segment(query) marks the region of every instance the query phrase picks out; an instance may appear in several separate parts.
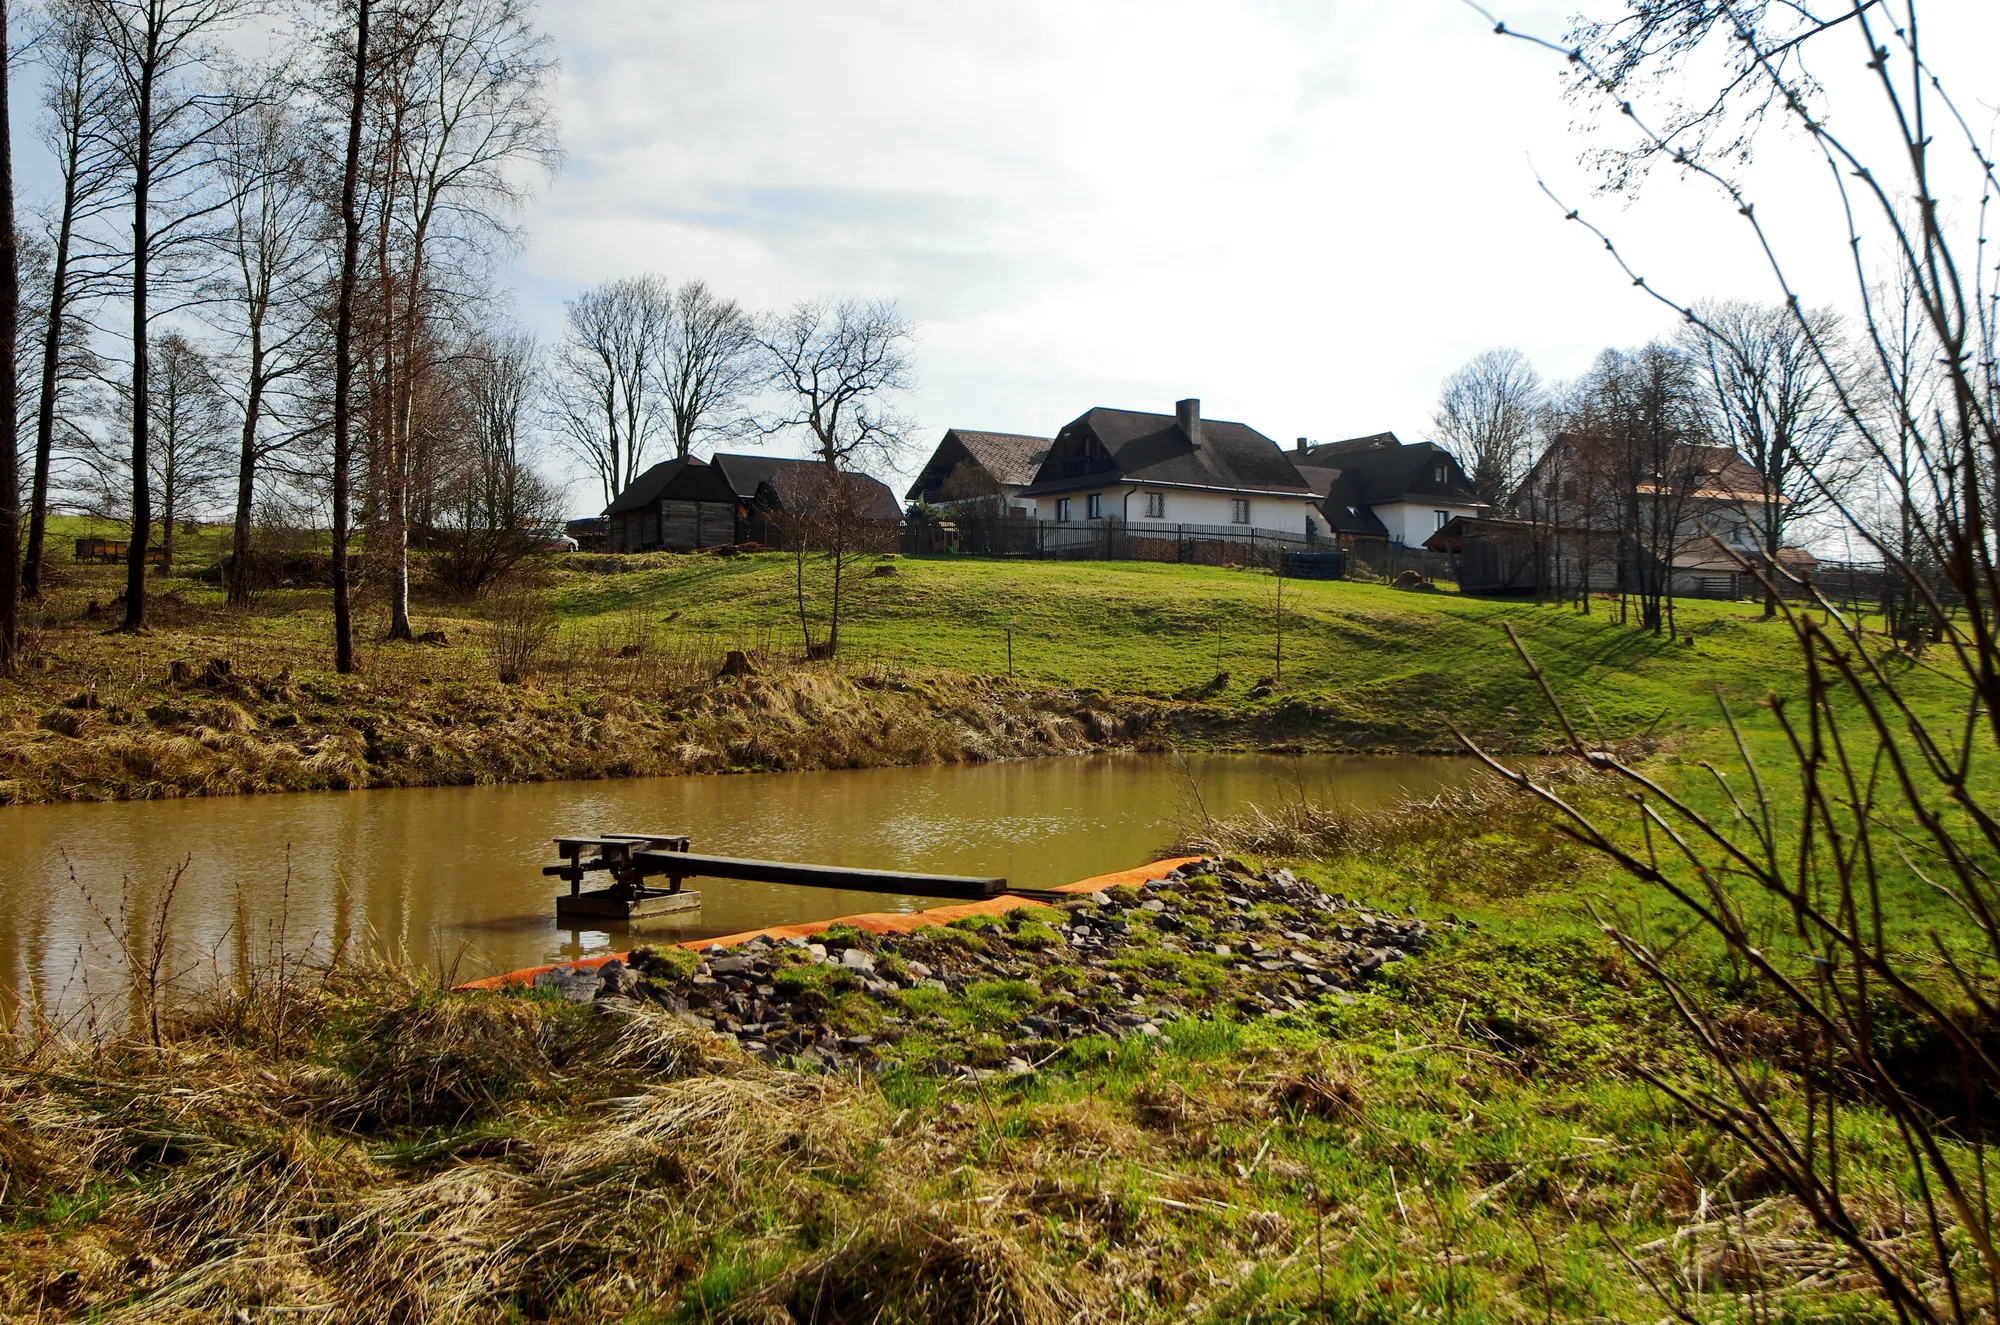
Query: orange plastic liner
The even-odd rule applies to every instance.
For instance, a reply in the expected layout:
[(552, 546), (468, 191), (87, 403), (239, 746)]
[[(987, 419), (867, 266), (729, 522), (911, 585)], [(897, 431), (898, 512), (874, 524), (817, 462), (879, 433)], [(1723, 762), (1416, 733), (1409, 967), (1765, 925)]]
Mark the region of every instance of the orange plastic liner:
[[(876, 934), (903, 933), (976, 915), (1000, 915), (1021, 907), (1035, 905), (1034, 901), (1007, 893), (994, 898), (907, 913), (868, 913), (753, 930), (719, 937), (688, 941), (675, 945), (691, 950), (736, 946), (761, 936), (777, 939), (809, 937), (841, 924)], [(1190, 855), (1157, 861), (1142, 866), (1061, 885), (1051, 891), (1085, 894), (1120, 886), (1136, 886), (1162, 878), (1176, 868), (1202, 858)], [(531, 985), (537, 975), (560, 968), (595, 969), (613, 960), (629, 961), (629, 951), (583, 958), (573, 962), (540, 965), (455, 985), (458, 990), (490, 990), (515, 985)]]

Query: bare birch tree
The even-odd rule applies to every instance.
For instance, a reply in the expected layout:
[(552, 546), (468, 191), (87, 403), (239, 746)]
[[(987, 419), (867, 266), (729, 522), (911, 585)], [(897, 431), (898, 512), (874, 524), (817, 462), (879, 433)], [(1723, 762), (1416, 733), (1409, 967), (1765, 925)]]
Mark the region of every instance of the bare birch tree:
[(335, 39), (335, 49), (343, 55), (340, 84), (346, 102), (345, 139), (340, 171), (340, 251), (337, 265), (333, 349), (333, 381), (330, 417), (332, 542), (330, 564), (333, 603), (335, 667), (340, 675), (354, 671), (348, 553), (351, 473), (351, 414), (355, 371), (354, 328), (362, 227), (359, 186), (365, 115), (370, 85), (372, 0), (354, 0), (353, 20)]
[(1439, 442), (1457, 458), (1482, 501), (1497, 507), (1507, 502), (1524, 475), (1544, 394), (1541, 378), (1523, 353), (1510, 347), (1484, 351), (1445, 379), (1432, 424)]
[(254, 107), (225, 127), (219, 147), (218, 168), (225, 183), (227, 225), (215, 239), (223, 269), (208, 313), (234, 341), (240, 368), (236, 376), (240, 424), (227, 596), (232, 605), (246, 604), (249, 596), (253, 507), (260, 465), (300, 431), (276, 406), (286, 383), (304, 374), (321, 348), (321, 325), (314, 303), (324, 286), (329, 253), (321, 241), (322, 204), (296, 119), (277, 100), (260, 98)]
[(66, 409), (79, 385), (98, 377), (102, 365), (90, 342), (95, 330), (79, 312), (102, 295), (115, 267), (115, 256), (92, 239), (94, 224), (117, 203), (118, 157), (104, 134), (112, 91), (92, 18), (77, 0), (63, 0), (48, 9), (36, 38), (45, 73), (44, 118), (37, 130), (54, 163), (59, 181), (57, 198), (46, 228), (50, 262), (39, 330), (39, 380), (35, 401), (35, 434), (27, 545), (22, 569), (22, 592), (27, 599), (40, 596), (51, 485), (59, 430), (78, 435)]
[(389, 638), (410, 639), (408, 559), (411, 485), (417, 466), (416, 406), (421, 381), (439, 370), (429, 329), (467, 288), (464, 278), (514, 235), (513, 219), (526, 196), (525, 170), (555, 168), (558, 158), (547, 95), (554, 67), (527, 0), (397, 0), (380, 8), (381, 52), (370, 79), (376, 141), (370, 191), (375, 224), (373, 314), (376, 373), (370, 394), (375, 459), (371, 467), (383, 519), (369, 546), (386, 570), (390, 611)]
[(123, 166), (130, 214), (130, 329), (131, 524), (123, 630), (144, 629), (146, 555), (152, 516), (149, 389), (155, 278), (170, 279), (170, 268), (201, 239), (200, 229), (222, 204), (206, 188), (207, 151), (219, 131), (243, 107), (216, 82), (224, 58), (215, 43), (250, 10), (252, 0), (79, 0), (96, 28), (113, 90), (106, 133)]

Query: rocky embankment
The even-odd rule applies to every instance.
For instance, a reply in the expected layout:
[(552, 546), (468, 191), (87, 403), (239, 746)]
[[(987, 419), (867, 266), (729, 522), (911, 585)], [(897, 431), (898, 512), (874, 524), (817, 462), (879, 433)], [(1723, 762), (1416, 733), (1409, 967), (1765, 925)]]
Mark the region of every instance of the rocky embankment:
[(1158, 1036), (1171, 1019), (1203, 1015), (1270, 1016), (1299, 1011), (1322, 998), (1344, 999), (1386, 965), (1423, 950), (1432, 937), (1424, 921), (1374, 910), (1311, 886), (1284, 869), (1254, 874), (1233, 861), (1206, 859), (1181, 866), (1158, 882), (1083, 895), (1055, 906), (1026, 905), (1002, 917), (981, 916), (902, 934), (878, 935), (839, 925), (811, 938), (757, 938), (734, 948), (643, 949), (597, 968), (560, 967), (537, 976), (536, 987), (613, 1008), (636, 1000), (654, 1003), (768, 1061), (833, 1071), (898, 1064), (940, 1072), (1023, 1071), (1081, 1036)]

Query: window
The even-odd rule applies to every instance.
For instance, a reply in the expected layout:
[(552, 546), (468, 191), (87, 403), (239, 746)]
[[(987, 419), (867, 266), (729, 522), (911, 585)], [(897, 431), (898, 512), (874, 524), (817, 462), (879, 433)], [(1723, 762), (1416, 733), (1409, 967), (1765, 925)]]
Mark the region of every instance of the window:
[(1056, 501), (1056, 521), (1061, 522), (1066, 522), (1070, 520), (1070, 498), (1061, 498)]
[(1435, 523), (1434, 528), (1441, 529), (1448, 523), (1451, 517), (1449, 511), (1445, 510), (1434, 510)]
[(1145, 518), (1154, 519), (1164, 519), (1164, 494), (1157, 492), (1147, 492), (1145, 496)]
[(1231, 506), (1231, 519), (1233, 524), (1248, 524), (1250, 520), (1250, 503), (1248, 499), (1232, 499)]
[(1102, 495), (1093, 493), (1086, 498), (1086, 513), (1088, 519), (1101, 519), (1103, 515)]
[(1445, 483), (1447, 474), (1446, 468), (1442, 465), (1434, 467), (1434, 477), (1434, 482), (1441, 485)]

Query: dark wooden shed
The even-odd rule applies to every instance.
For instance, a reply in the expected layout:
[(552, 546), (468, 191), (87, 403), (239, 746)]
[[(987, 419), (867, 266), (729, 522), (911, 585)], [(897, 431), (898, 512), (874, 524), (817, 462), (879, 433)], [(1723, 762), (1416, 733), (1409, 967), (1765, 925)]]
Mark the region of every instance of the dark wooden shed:
[(728, 480), (713, 466), (691, 457), (657, 464), (638, 477), (607, 509), (609, 551), (636, 552), (659, 550), (689, 551), (736, 542), (738, 499)]

